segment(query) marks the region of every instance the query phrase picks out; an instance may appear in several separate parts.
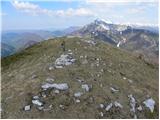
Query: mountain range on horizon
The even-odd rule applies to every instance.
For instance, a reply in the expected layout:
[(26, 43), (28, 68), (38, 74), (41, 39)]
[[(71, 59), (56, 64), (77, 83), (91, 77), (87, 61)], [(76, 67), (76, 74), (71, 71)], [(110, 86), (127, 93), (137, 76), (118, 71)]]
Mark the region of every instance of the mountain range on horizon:
[(96, 39), (100, 39), (115, 46), (119, 47), (128, 51), (133, 52), (136, 54), (142, 54), (151, 59), (151, 61), (158, 62), (158, 52), (159, 54), (158, 45), (159, 44), (158, 37), (158, 31), (157, 27), (143, 26), (131, 25), (133, 26), (118, 24), (113, 24), (112, 22), (104, 20), (105, 19), (97, 19), (93, 21), (93, 22), (81, 27), (75, 26), (67, 28), (63, 30), (57, 30), (53, 31), (45, 30), (24, 30), (20, 31), (20, 30), (12, 31), (8, 31), (2, 32), (2, 51), (1, 56), (4, 57), (11, 55), (24, 49), (44, 40), (46, 40), (50, 38), (66, 36), (91, 36), (95, 38)]

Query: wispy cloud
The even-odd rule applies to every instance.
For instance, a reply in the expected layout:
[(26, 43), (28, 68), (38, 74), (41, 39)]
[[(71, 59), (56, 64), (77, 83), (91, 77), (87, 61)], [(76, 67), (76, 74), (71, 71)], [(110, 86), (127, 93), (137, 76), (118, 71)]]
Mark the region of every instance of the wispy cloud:
[(35, 4), (29, 2), (17, 1), (13, 1), (12, 4), (16, 9), (26, 13), (28, 13), (32, 15), (43, 15), (41, 14), (52, 16), (63, 16), (61, 17), (70, 16), (90, 16), (94, 15), (89, 9), (83, 8), (76, 8), (78, 9), (69, 8), (66, 10), (53, 10), (42, 8), (39, 6)]

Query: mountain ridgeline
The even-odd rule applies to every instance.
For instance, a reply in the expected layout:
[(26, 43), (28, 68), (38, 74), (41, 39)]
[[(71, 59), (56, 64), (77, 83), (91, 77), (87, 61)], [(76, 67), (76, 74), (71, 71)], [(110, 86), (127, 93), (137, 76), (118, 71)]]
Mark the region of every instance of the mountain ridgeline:
[(143, 29), (141, 28), (124, 25), (108, 23), (106, 21), (97, 19), (94, 22), (83, 27), (79, 30), (73, 32), (71, 35), (76, 36), (82, 36), (80, 37), (88, 36), (92, 37), (95, 39), (99, 39), (104, 41), (112, 45), (123, 49), (131, 52), (137, 55), (141, 55), (146, 59), (152, 62), (157, 63), (158, 63), (159, 47), (159, 34), (156, 32), (150, 31), (147, 29)]
[[(2, 43), (6, 45), (4, 46), (3, 44), (2, 47), (2, 52), (1, 56), (3, 57), (8, 56), (15, 53), (20, 51), (37, 43), (50, 38), (65, 36), (71, 36), (86, 37), (93, 38), (96, 40), (101, 40), (121, 49), (131, 52), (137, 56), (141, 56), (149, 62), (158, 63), (159, 47), (158, 48), (159, 42), (159, 36), (157, 28), (153, 27), (147, 27), (131, 25), (114, 24), (100, 19), (96, 19), (96, 20), (89, 24), (82, 27), (70, 27), (66, 29), (62, 30), (49, 31), (39, 30), (31, 31), (27, 31), (19, 32), (21, 31), (2, 33)], [(8, 47), (10, 46), (12, 50), (8, 52), (8, 48), (5, 46), (8, 45)]]

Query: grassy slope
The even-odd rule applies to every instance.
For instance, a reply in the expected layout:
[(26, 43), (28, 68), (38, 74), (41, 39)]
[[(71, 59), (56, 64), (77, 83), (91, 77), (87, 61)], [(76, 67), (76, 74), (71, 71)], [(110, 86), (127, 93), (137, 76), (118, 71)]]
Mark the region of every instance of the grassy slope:
[[(34, 46), (27, 49), (22, 52), (12, 56), (2, 59), (2, 117), (5, 118), (98, 118), (99, 110), (97, 107), (100, 103), (108, 103), (116, 100), (120, 102), (124, 107), (121, 111), (113, 111), (104, 116), (104, 118), (131, 118), (130, 113), (129, 101), (127, 96), (132, 93), (140, 104), (145, 100), (147, 95), (151, 96), (156, 102), (155, 112), (152, 114), (146, 110), (141, 113), (137, 113), (139, 118), (158, 118), (158, 67), (148, 64), (124, 51), (119, 50), (110, 46), (107, 44), (102, 42), (98, 42), (96, 46), (92, 47), (78, 38), (57, 38), (57, 40), (50, 40), (42, 42)], [(37, 110), (33, 107), (30, 112), (26, 112), (22, 110), (23, 106), (31, 102), (31, 97), (39, 93), (41, 84), (45, 82), (46, 78), (50, 76), (55, 78), (55, 82), (59, 83), (64, 82), (69, 84), (70, 88), (68, 93), (63, 92), (56, 96), (47, 98), (47, 104), (53, 104), (53, 108), (51, 111), (43, 112)], [(75, 64), (68, 66), (64, 68), (50, 71), (48, 69), (49, 65), (53, 64), (54, 62), (62, 53), (60, 46), (62, 40), (66, 40), (67, 49), (71, 49), (74, 55), (77, 60)], [(75, 104), (73, 100), (73, 94), (80, 90), (81, 86), (76, 80), (77, 77), (85, 80), (89, 84), (93, 85), (92, 91), (87, 93), (80, 98), (81, 103)], [(119, 88), (120, 92), (115, 94), (111, 93), (110, 88), (111, 84)], [(92, 66), (90, 65), (96, 62), (93, 58), (100, 58), (100, 67)], [(81, 61), (85, 60), (79, 57), (87, 55), (88, 64), (83, 65)], [(59, 108), (59, 104), (63, 104), (66, 105), (67, 110), (62, 110)], [(98, 77), (97, 75), (102, 68), (105, 71)], [(120, 73), (124, 73), (127, 79), (124, 80)], [(30, 78), (35, 73), (38, 77), (34, 79)], [(128, 83), (127, 78), (133, 80), (132, 84)], [(91, 96), (95, 100), (93, 101), (90, 100)], [(103, 87), (100, 87), (102, 83)]]

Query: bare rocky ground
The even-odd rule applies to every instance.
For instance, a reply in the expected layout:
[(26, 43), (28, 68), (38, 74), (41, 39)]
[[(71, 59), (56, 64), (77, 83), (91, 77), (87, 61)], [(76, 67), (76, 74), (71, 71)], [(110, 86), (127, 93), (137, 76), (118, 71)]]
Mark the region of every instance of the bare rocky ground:
[[(2, 118), (104, 118), (158, 118), (159, 108), (158, 83), (158, 65), (154, 65), (145, 61), (117, 48), (112, 47), (104, 42), (95, 42), (88, 38), (68, 38), (64, 37), (62, 38), (57, 38), (42, 42), (15, 55), (2, 59), (2, 85), (1, 89), (2, 93), (1, 104), (2, 102), (1, 111)], [(63, 40), (65, 40), (67, 49), (64, 53), (60, 47)]]

